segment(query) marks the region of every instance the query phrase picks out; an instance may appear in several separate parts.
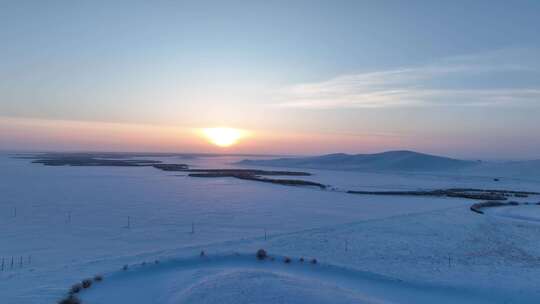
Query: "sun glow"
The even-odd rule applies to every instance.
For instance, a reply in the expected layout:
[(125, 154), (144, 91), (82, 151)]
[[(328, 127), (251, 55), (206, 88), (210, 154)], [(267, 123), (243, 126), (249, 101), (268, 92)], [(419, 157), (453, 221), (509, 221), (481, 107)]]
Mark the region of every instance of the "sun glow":
[(237, 129), (229, 128), (223, 128), (206, 128), (202, 130), (205, 137), (212, 143), (220, 147), (227, 147), (231, 146), (235, 144), (243, 137), (245, 132)]

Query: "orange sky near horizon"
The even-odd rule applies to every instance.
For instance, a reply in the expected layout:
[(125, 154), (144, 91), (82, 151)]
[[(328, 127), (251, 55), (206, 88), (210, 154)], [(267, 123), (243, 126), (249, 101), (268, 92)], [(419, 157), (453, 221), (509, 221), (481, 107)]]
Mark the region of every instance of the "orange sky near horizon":
[[(37, 119), (23, 118), (0, 118), (0, 137), (5, 142), (9, 142), (11, 150), (37, 151), (109, 151), (154, 152), (187, 152), (234, 153), (287, 154), (314, 154), (307, 151), (320, 151), (320, 153), (347, 152), (374, 150), (386, 146), (390, 147), (400, 145), (400, 137), (382, 136), (302, 133), (262, 130), (244, 130), (245, 135), (240, 138), (237, 143), (227, 147), (221, 147), (214, 144), (203, 135), (204, 128), (218, 126), (191, 127), (179, 126), (99, 122)], [(7, 150), (9, 148), (0, 145), (0, 149)]]
[[(447, 135), (444, 141), (424, 134), (417, 135), (393, 134), (353, 134), (325, 132), (305, 132), (271, 129), (247, 129), (240, 126), (180, 126), (148, 124), (117, 123), (89, 121), (51, 120), (44, 119), (0, 117), (0, 151), (22, 152), (27, 151), (89, 151), (112, 152), (153, 152), (176, 153), (224, 153), (288, 155), (318, 155), (332, 153), (374, 153), (392, 150), (407, 150), (465, 159), (499, 159), (496, 154), (501, 138), (485, 138), (479, 143), (474, 133), (471, 137)], [(237, 143), (228, 147), (220, 147), (204, 136), (204, 128), (227, 127), (237, 128), (244, 131), (246, 135), (239, 139)], [(511, 145), (513, 139), (508, 139), (509, 147), (519, 151), (519, 149), (530, 149), (525, 145)], [(493, 150), (495, 155), (485, 155), (484, 150)], [(520, 137), (515, 137), (513, 141), (519, 141)]]

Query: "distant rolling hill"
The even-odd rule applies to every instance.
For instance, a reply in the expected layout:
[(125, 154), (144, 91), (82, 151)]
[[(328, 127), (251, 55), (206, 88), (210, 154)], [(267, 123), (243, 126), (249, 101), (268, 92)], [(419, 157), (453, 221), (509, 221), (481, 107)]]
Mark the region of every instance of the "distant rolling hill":
[(480, 162), (454, 159), (426, 154), (410, 151), (389, 151), (387, 152), (372, 154), (356, 154), (354, 155), (341, 153), (310, 157), (301, 157), (281, 158), (265, 160), (254, 160), (246, 159), (238, 163), (243, 165), (285, 167), (320, 169), (347, 170), (389, 171), (447, 171), (458, 170), (478, 166)]

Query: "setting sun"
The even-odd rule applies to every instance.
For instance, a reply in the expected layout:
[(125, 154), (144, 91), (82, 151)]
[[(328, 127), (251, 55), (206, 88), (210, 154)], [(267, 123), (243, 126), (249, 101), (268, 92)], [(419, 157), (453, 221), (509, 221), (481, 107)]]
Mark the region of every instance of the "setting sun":
[(212, 143), (220, 147), (228, 147), (233, 145), (237, 143), (239, 139), (244, 136), (244, 132), (240, 130), (231, 128), (223, 128), (209, 128), (203, 129), (203, 133), (206, 138)]

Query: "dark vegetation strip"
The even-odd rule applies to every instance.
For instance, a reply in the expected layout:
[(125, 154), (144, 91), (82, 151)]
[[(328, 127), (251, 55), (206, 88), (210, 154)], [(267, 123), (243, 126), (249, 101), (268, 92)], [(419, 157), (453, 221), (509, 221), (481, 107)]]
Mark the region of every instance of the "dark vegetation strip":
[(279, 176), (310, 176), (311, 174), (306, 172), (286, 171), (270, 171), (255, 169), (189, 169), (185, 171), (192, 172), (214, 173), (237, 174), (244, 174), (263, 175), (272, 176), (270, 175)]
[(472, 199), (491, 200), (505, 200), (508, 198), (503, 195), (499, 194), (467, 193), (463, 192), (458, 192), (443, 190), (435, 190), (433, 191), (347, 191), (347, 193), (354, 194), (372, 195), (409, 196), (425, 196), (448, 197), (452, 197)]
[(216, 178), (231, 177), (239, 179), (277, 184), (289, 186), (315, 186), (325, 190), (327, 186), (316, 182), (302, 180), (288, 179), (280, 179), (261, 177), (264, 176), (310, 176), (311, 174), (306, 172), (284, 171), (270, 171), (255, 169), (189, 169), (188, 165), (180, 164), (156, 164), (152, 167), (166, 171), (189, 172), (188, 176), (192, 177), (209, 178)]
[[(216, 177), (223, 175), (253, 175), (282, 176), (310, 176), (311, 174), (306, 172), (284, 171), (271, 171), (255, 169), (190, 169), (187, 164), (164, 164), (160, 161), (152, 160), (115, 159), (105, 158), (85, 154), (79, 155), (70, 155), (60, 154), (58, 155), (45, 155), (38, 157), (29, 157), (29, 159), (35, 159), (31, 162), (42, 164), (48, 166), (112, 166), (131, 167), (150, 166), (163, 171), (169, 171), (174, 172), (179, 171), (197, 173), (209, 173), (216, 174)], [(111, 156), (107, 154), (102, 156)]]
[(527, 205), (540, 205), (540, 202), (536, 203), (522, 203), (513, 201), (509, 202), (498, 202), (490, 201), (492, 202), (487, 201), (489, 202), (476, 203), (472, 205), (471, 204), (470, 210), (477, 213), (482, 214), (484, 214), (483, 208), (500, 207), (512, 206)]
[(505, 190), (487, 189), (467, 188), (451, 188), (446, 190), (449, 190), (447, 191), (464, 192), (481, 192), (496, 193), (507, 194), (536, 195), (540, 195), (540, 193), (536, 192), (520, 191)]
[(205, 176), (208, 177), (220, 177), (223, 175), (238, 175), (243, 174), (258, 175), (293, 176), (310, 176), (311, 174), (306, 172), (286, 171), (271, 171), (255, 169), (190, 169), (188, 165), (182, 164), (154, 164), (153, 167), (161, 170), (168, 171), (179, 171), (196, 173), (207, 174), (215, 174), (215, 176)]
[(289, 179), (274, 179), (262, 177), (263, 176), (310, 176), (311, 174), (306, 172), (284, 171), (270, 171), (255, 169), (190, 169), (187, 164), (164, 164), (159, 161), (149, 160), (116, 159), (104, 158), (100, 158), (100, 156), (106, 157), (112, 155), (72, 154), (46, 154), (33, 159), (33, 163), (37, 163), (49, 166), (105, 166), (134, 167), (151, 166), (162, 171), (173, 172), (189, 172), (191, 177), (232, 177), (245, 180), (248, 180), (292, 186), (315, 186), (325, 190), (325, 185), (318, 183), (309, 181)]
[(189, 166), (185, 164), (156, 164), (152, 165), (154, 168), (159, 169), (163, 171), (184, 171), (190, 168), (189, 167)]
[(41, 164), (48, 166), (108, 166), (131, 167), (149, 166), (151, 165), (160, 163), (160, 161), (148, 160), (131, 160), (109, 159), (88, 158), (74, 157), (69, 158), (64, 158), (38, 159), (31, 162)]
[(327, 186), (316, 182), (302, 180), (286, 179), (274, 179), (261, 177), (253, 174), (241, 174), (218, 172), (212, 172), (208, 173), (192, 173), (187, 176), (194, 177), (206, 177), (210, 178), (223, 177), (231, 177), (240, 179), (244, 180), (248, 180), (262, 182), (271, 183), (290, 186), (315, 186), (325, 190)]
[(476, 203), (472, 205), (471, 204), (470, 210), (477, 213), (482, 214), (484, 214), (484, 212), (480, 209), (490, 207), (498, 207), (510, 205), (510, 204), (502, 202), (485, 202), (481, 203)]
[(425, 196), (448, 197), (472, 199), (476, 200), (499, 201), (507, 200), (509, 196), (526, 197), (529, 195), (535, 195), (540, 193), (530, 192), (498, 190), (493, 190), (452, 188), (448, 189), (427, 191), (354, 191), (352, 190), (346, 192), (352, 194), (375, 195), (396, 195), (401, 196), (405, 195), (412, 196)]
[(129, 158), (140, 155), (136, 154), (130, 155), (131, 154), (109, 153), (47, 153), (43, 154), (22, 156), (17, 156), (13, 158), (28, 159), (34, 160), (31, 162), (48, 166), (111, 166), (132, 167), (149, 166), (160, 163), (162, 161), (138, 159), (129, 159)]

